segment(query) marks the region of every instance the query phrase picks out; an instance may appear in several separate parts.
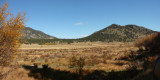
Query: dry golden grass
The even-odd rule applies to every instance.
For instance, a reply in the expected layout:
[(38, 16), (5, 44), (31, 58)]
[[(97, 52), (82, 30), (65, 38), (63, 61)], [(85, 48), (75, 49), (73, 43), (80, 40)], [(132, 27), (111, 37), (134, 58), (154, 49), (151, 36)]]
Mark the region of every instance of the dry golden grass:
[[(86, 70), (92, 71), (97, 70), (102, 70), (107, 72), (116, 71), (124, 71), (128, 69), (129, 67), (133, 65), (134, 66), (133, 62), (127, 60), (119, 59), (123, 57), (128, 57), (130, 53), (138, 50), (138, 48), (134, 47), (132, 43), (105, 43), (99, 42), (91, 43), (87, 42), (89, 43), (75, 43), (67, 45), (68, 44), (50, 45), (35, 45), (37, 44), (29, 45), (22, 45), (22, 46), (19, 51), (21, 51), (20, 52), (15, 60), (12, 64), (21, 67), (22, 65), (26, 65), (33, 66), (34, 63), (39, 64), (37, 65), (41, 68), (43, 64), (48, 64), (50, 68), (57, 70), (75, 72), (74, 69), (69, 67), (69, 59), (74, 55), (78, 57), (78, 56), (82, 56), (86, 58), (85, 61), (85, 65), (83, 69)], [(15, 73), (17, 77), (18, 74), (21, 74), (21, 79), (23, 76), (23, 80), (35, 80), (32, 78), (27, 76), (28, 72), (29, 71), (22, 69), (24, 68), (18, 68), (18, 69), (11, 73), (7, 76), (6, 80), (10, 80), (10, 78), (14, 76)], [(17, 78), (15, 77), (15, 80), (18, 80), (20, 79), (18, 78), (16, 79)]]
[[(68, 70), (68, 62), (69, 58), (73, 55), (80, 56), (84, 56), (88, 59), (85, 60), (92, 61), (90, 60), (94, 58), (97, 61), (94, 61), (95, 66), (85, 66), (86, 69), (100, 69), (108, 71), (115, 70), (124, 70), (129, 64), (129, 62), (121, 60), (115, 60), (123, 56), (131, 51), (137, 50), (138, 49), (134, 47), (133, 48), (132, 43), (107, 43), (97, 42), (93, 43), (89, 42), (87, 43), (74, 43), (69, 45), (65, 44), (55, 45), (35, 45), (37, 44), (29, 45), (22, 45), (19, 55), (17, 59), (17, 63), (20, 65), (33, 65), (33, 63), (44, 64), (49, 64), (50, 67), (55, 68), (64, 69)], [(124, 63), (123, 66), (115, 64), (118, 62)], [(107, 54), (105, 55), (102, 54)], [(107, 63), (104, 63), (105, 62)]]

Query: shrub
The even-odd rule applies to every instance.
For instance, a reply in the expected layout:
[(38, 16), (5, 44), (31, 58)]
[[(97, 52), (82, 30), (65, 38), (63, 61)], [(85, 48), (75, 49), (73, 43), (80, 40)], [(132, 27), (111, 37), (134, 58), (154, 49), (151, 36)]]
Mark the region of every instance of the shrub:
[(75, 55), (72, 55), (69, 59), (69, 66), (68, 64), (69, 68), (73, 68), (77, 65), (76, 64), (77, 59)]
[(75, 68), (77, 73), (81, 75), (82, 73), (83, 68), (85, 65), (85, 60), (86, 58), (81, 56), (79, 57), (75, 57), (74, 55), (70, 58), (69, 59), (69, 67), (71, 68)]
[(0, 65), (5, 66), (5, 65), (9, 65), (12, 61), (15, 56), (15, 52), (16, 53), (18, 48), (20, 45), (19, 40), (20, 35), (21, 37), (21, 33), (24, 27), (24, 19), (26, 18), (19, 13), (16, 17), (14, 16), (13, 15), (13, 14), (9, 12), (8, 8), (8, 4), (6, 3), (2, 6), (0, 6)]
[(106, 59), (107, 53), (103, 52), (102, 59), (103, 59), (103, 63), (106, 64)]
[(95, 64), (99, 64), (101, 61), (97, 58), (99, 57), (95, 55), (91, 55), (87, 60), (86, 62), (85, 62), (87, 66), (94, 66)]
[(153, 34), (143, 37), (145, 38), (141, 38), (135, 41), (135, 46), (140, 48), (141, 50), (144, 46), (145, 50), (149, 51), (153, 51), (151, 52), (156, 51), (160, 51), (160, 41), (159, 43), (160, 39), (160, 32), (158, 32)]

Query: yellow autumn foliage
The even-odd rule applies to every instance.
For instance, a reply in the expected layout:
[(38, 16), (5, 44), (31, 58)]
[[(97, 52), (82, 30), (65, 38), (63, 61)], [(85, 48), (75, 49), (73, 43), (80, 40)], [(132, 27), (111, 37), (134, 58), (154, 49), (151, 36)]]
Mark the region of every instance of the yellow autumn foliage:
[(17, 16), (15, 16), (11, 13), (10, 12), (8, 9), (8, 4), (6, 3), (1, 6), (0, 7), (0, 65), (4, 66), (5, 65), (9, 65), (12, 61), (14, 58), (18, 48), (20, 46), (19, 39), (19, 37), (23, 34), (21, 33), (24, 27), (25, 23), (24, 24), (25, 14), (21, 15), (19, 12)]

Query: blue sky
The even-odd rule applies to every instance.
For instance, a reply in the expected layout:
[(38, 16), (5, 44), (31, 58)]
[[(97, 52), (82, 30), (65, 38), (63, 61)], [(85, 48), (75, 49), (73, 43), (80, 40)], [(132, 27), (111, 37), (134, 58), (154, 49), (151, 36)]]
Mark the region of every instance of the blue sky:
[(6, 1), (9, 3), (9, 9), (15, 14), (19, 12), (26, 12), (27, 22), (26, 21), (26, 26), (38, 30), (40, 30), (50, 35), (60, 38), (78, 38), (89, 35), (96, 31), (100, 30), (112, 24), (117, 24), (122, 25), (133, 24), (146, 27), (153, 30), (160, 31), (160, 0), (4, 0), (0, 0), (0, 4), (2, 4)]

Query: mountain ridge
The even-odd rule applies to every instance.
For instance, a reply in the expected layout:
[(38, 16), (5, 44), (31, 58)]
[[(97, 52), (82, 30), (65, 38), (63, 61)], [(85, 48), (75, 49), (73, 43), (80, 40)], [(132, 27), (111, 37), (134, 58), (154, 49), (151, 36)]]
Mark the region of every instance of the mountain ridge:
[(51, 36), (41, 31), (33, 29), (29, 27), (24, 27), (24, 30), (22, 31), (23, 35), (22, 38), (25, 39), (55, 39), (56, 37)]
[(141, 26), (133, 25), (127, 25), (123, 26), (115, 24), (113, 24), (109, 26), (96, 32), (95, 32), (92, 34), (86, 37), (82, 38), (81, 39), (81, 40), (92, 41), (100, 41), (115, 42), (113, 41), (120, 42), (128, 42), (135, 41), (133, 40), (150, 34), (157, 32), (152, 30), (151, 30)]
[[(24, 31), (28, 36), (32, 36), (30, 37), (25, 37), (27, 38), (29, 43), (36, 43), (40, 44), (49, 43), (57, 43), (55, 42), (61, 43), (65, 43), (63, 42), (67, 43), (80, 42), (84, 42), (88, 41), (93, 42), (97, 41), (108, 42), (132, 42), (137, 39), (141, 37), (143, 37), (150, 34), (157, 32), (158, 31), (154, 31), (141, 26), (133, 25), (128, 25), (122, 26), (117, 24), (113, 24), (105, 28), (95, 32), (92, 34), (88, 36), (83, 38), (73, 39), (62, 39), (54, 37), (51, 36), (46, 34), (41, 31), (38, 31), (31, 28), (28, 29), (28, 26), (26, 29), (30, 31)], [(32, 37), (35, 36), (37, 37)], [(33, 33), (35, 34), (32, 34)], [(36, 34), (37, 33), (39, 34)]]

